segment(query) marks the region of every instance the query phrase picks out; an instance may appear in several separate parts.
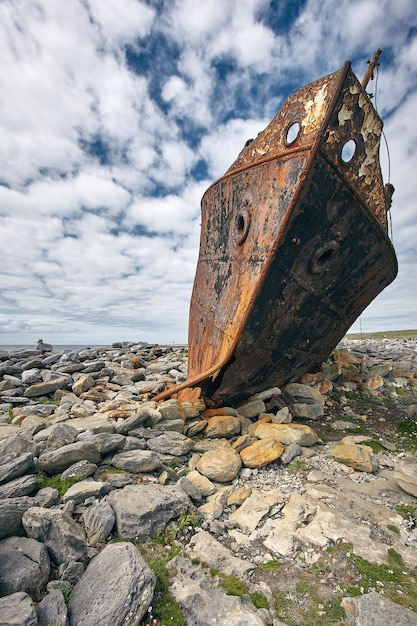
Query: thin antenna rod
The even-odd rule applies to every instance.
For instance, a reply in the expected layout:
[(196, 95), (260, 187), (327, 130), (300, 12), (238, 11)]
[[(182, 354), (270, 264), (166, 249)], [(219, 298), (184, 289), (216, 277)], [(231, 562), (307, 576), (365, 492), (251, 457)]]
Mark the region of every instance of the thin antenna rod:
[(378, 64), (378, 60), (382, 52), (382, 49), (377, 49), (372, 58), (368, 63), (369, 64), (366, 72), (363, 78), (361, 83), (363, 88), (366, 89), (367, 86), (369, 81), (374, 78), (373, 77), (374, 69), (376, 68)]

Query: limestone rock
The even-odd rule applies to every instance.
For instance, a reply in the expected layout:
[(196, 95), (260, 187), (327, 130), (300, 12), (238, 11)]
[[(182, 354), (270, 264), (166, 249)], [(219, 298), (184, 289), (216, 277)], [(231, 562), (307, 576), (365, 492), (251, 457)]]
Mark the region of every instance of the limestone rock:
[(50, 569), (50, 560), (45, 546), (34, 539), (23, 537), (10, 537), (0, 542), (0, 596), (8, 595), (20, 591), (26, 592), (35, 600), (41, 600), (41, 593), (45, 587), (49, 579)]
[(79, 626), (97, 626), (98, 620), (101, 626), (134, 626), (138, 624), (150, 605), (155, 587), (155, 577), (135, 546), (128, 542), (109, 544), (91, 561), (81, 578), (72, 591), (69, 602), (70, 610), (69, 615), (71, 624)]
[(297, 417), (311, 419), (317, 419), (325, 414), (323, 408), (325, 401), (325, 399), (318, 389), (310, 386), (298, 383), (291, 383), (285, 387), (285, 391), (294, 399), (293, 408), (294, 412)]
[(72, 386), (72, 391), (74, 394), (79, 395), (83, 392), (86, 391), (95, 385), (95, 379), (89, 374), (82, 374), (75, 382)]
[(33, 494), (34, 492), (38, 491), (38, 481), (36, 475), (27, 475), (15, 479), (4, 484), (0, 486), (0, 499), (9, 498), (20, 497)]
[(249, 399), (248, 401), (238, 407), (238, 413), (244, 417), (251, 418), (256, 417), (262, 413), (266, 410), (264, 401), (260, 399), (255, 399), (253, 400)]
[(88, 440), (91, 443), (96, 446), (102, 456), (105, 456), (119, 450), (123, 447), (125, 440), (125, 436), (117, 433), (113, 433), (101, 432), (92, 435)]
[(0, 459), (0, 485), (23, 475), (31, 468), (33, 468), (33, 454), (29, 452), (27, 452), (20, 454), (16, 453), (9, 455), (2, 459)]
[(48, 593), (37, 606), (37, 613), (39, 626), (49, 626), (55, 624), (65, 626), (68, 624), (68, 611), (62, 591), (56, 588)]
[(0, 615), (1, 623), (5, 626), (38, 626), (38, 619), (34, 603), (28, 594), (24, 592), (17, 592), (0, 598)]
[(72, 519), (68, 514), (61, 510), (57, 509), (47, 509), (43, 507), (32, 507), (23, 514), (22, 523), (27, 535), (46, 545), (51, 559), (57, 564), (67, 563), (71, 561), (85, 561), (87, 555), (86, 550), (87, 546), (86, 541), (86, 537), (83, 528)]
[(203, 476), (199, 471), (193, 470), (187, 474), (188, 480), (192, 481), (194, 485), (198, 488), (202, 495), (207, 496), (212, 495), (216, 490), (216, 488), (212, 482), (205, 476)]
[(332, 448), (329, 452), (329, 455), (339, 462), (350, 467), (352, 467), (356, 470), (371, 473), (378, 471), (378, 462), (371, 448), (365, 445), (353, 443), (342, 443)]
[(76, 478), (80, 480), (84, 480), (95, 473), (97, 469), (97, 465), (86, 460), (82, 460), (75, 463), (61, 473), (61, 480), (64, 480), (68, 478)]
[(28, 387), (25, 392), (25, 396), (29, 398), (42, 396), (51, 394), (52, 393), (59, 389), (67, 389), (69, 382), (70, 384), (71, 378), (68, 376), (59, 376), (47, 381), (36, 383)]
[(57, 450), (46, 451), (41, 454), (38, 461), (38, 467), (49, 474), (55, 474), (60, 473), (78, 461), (87, 460), (93, 463), (98, 463), (100, 459), (100, 454), (97, 447), (87, 441), (81, 441), (59, 447)]
[(179, 486), (192, 500), (197, 501), (201, 501), (203, 497), (201, 491), (195, 484), (195, 483), (185, 476), (182, 476), (177, 482), (177, 486)]
[(292, 415), (288, 407), (284, 407), (278, 411), (273, 417), (271, 421), (272, 421), (272, 423), (280, 424), (284, 424), (291, 423), (292, 421)]
[(185, 408), (182, 405), (182, 403), (175, 399), (170, 399), (161, 403), (158, 407), (158, 409), (164, 420), (168, 420), (181, 418), (185, 421), (186, 417), (187, 417)]
[(251, 468), (261, 467), (279, 458), (285, 450), (281, 443), (272, 439), (265, 438), (254, 442), (239, 452), (244, 466)]
[(146, 408), (132, 415), (116, 426), (116, 431), (120, 436), (120, 434), (125, 435), (130, 431), (136, 428), (144, 422), (149, 418), (149, 410)]
[(298, 444), (290, 444), (290, 445), (286, 447), (283, 453), (280, 457), (280, 462), (285, 465), (288, 465), (295, 458), (302, 455), (302, 447)]
[(214, 438), (217, 437), (225, 437), (227, 438), (239, 434), (241, 429), (241, 425), (239, 419), (233, 416), (214, 416), (208, 419), (207, 427), (205, 432), (205, 436)]
[(188, 453), (193, 448), (194, 444), (193, 440), (180, 433), (174, 431), (153, 438), (148, 441), (148, 447), (153, 451), (164, 454), (171, 454), (175, 456), (180, 456)]
[(24, 434), (13, 434), (0, 441), (0, 458), (4, 459), (7, 455), (18, 454), (18, 455), (29, 452), (35, 456), (37, 455), (38, 447), (36, 443), (28, 436)]
[(388, 626), (388, 624), (398, 626), (415, 626), (417, 623), (417, 614), (414, 612), (395, 603), (381, 594), (375, 592), (371, 592), (362, 596), (343, 598), (341, 605), (344, 609), (346, 614), (347, 624), (354, 626)]
[(217, 578), (209, 575), (199, 566), (194, 564), (186, 557), (180, 555), (169, 561), (169, 569), (173, 577), (171, 581), (170, 590), (184, 612), (186, 623), (195, 626), (205, 626), (209, 624), (227, 624), (227, 626), (266, 626), (267, 622), (262, 619), (261, 615), (245, 597), (228, 596), (220, 586)]
[(70, 444), (74, 443), (78, 435), (78, 430), (73, 426), (67, 423), (63, 422), (63, 423), (54, 424), (51, 428), (47, 440), (47, 447), (53, 449), (54, 449)]
[(190, 543), (187, 551), (190, 558), (196, 558), (206, 563), (211, 567), (215, 568), (228, 575), (233, 575), (239, 578), (245, 577), (249, 572), (254, 570), (256, 566), (254, 564), (234, 556), (233, 552), (223, 545), (207, 531), (200, 531), (194, 535)]
[(115, 515), (111, 506), (106, 501), (102, 501), (97, 504), (88, 508), (84, 513), (82, 518), (87, 536), (90, 544), (94, 546), (101, 543), (104, 543), (113, 529), (115, 522)]
[(142, 450), (132, 450), (124, 452), (121, 452), (113, 456), (111, 463), (114, 467), (135, 473), (146, 472), (150, 472), (160, 467), (162, 463), (161, 460), (157, 454), (151, 450)]
[(182, 489), (174, 485), (162, 486), (158, 484), (140, 484), (136, 485), (129, 485), (120, 490), (112, 492), (107, 496), (107, 501), (114, 510), (116, 517), (116, 525), (118, 536), (126, 539), (144, 542), (150, 537), (154, 536), (164, 529), (169, 521), (177, 517), (183, 511), (189, 508), (190, 500)]
[(96, 481), (89, 479), (91, 480), (84, 480), (76, 483), (69, 488), (63, 496), (63, 502), (65, 503), (71, 500), (75, 504), (79, 504), (91, 497), (99, 497), (104, 490), (104, 483), (100, 481)]
[(199, 472), (211, 480), (222, 483), (228, 482), (234, 479), (237, 475), (241, 467), (242, 463), (240, 455), (231, 447), (225, 447), (223, 448), (219, 448), (205, 452), (197, 463), (196, 468)]
[[(80, 432), (88, 430), (92, 432), (93, 434), (106, 432), (109, 433), (113, 433), (115, 429), (112, 421), (102, 414), (94, 414), (83, 417), (76, 417), (71, 419), (71, 425), (75, 427)], [(83, 406), (83, 410), (87, 412), (87, 407)], [(72, 410), (74, 413), (74, 406)]]
[(283, 496), (280, 488), (272, 490), (252, 490), (251, 494), (242, 504), (237, 510), (230, 514), (230, 519), (237, 523), (241, 529), (251, 532), (255, 530), (259, 523), (268, 513), (272, 506), (283, 502)]
[(302, 446), (308, 447), (314, 445), (318, 440), (318, 436), (313, 429), (308, 426), (300, 424), (283, 424), (261, 423), (255, 428), (254, 435), (262, 440), (266, 438), (281, 442), (285, 446), (296, 443)]
[(408, 463), (404, 463), (396, 467), (394, 471), (394, 479), (400, 488), (407, 493), (417, 497), (417, 461)]
[(162, 431), (162, 432), (173, 431), (183, 434), (185, 427), (184, 421), (181, 419), (177, 419), (175, 420), (163, 420), (158, 423), (158, 429)]
[(34, 505), (34, 499), (27, 496), (21, 497), (13, 497), (2, 500), (0, 500), (0, 539), (11, 536), (19, 536), (23, 534), (22, 517), (25, 511)]

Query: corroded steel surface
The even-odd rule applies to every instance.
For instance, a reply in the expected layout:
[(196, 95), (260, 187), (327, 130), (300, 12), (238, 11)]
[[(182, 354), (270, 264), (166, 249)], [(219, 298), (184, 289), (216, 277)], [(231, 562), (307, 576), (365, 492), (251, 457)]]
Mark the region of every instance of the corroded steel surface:
[[(255, 140), (248, 143), (226, 174), (209, 188), (203, 197), (200, 251), (190, 308), (189, 329), (189, 370), (187, 382), (159, 398), (185, 387), (199, 385), (208, 402), (216, 405), (242, 399), (268, 385), (283, 385), (319, 364), (335, 346), (361, 312), (396, 275), (397, 267), (395, 254), (386, 233), (386, 216), (391, 194), (384, 189), (379, 162), (379, 147), (382, 123), (364, 90), (347, 63), (342, 69), (309, 85), (291, 95), (273, 120)], [(348, 153), (349, 144), (355, 149), (353, 155)]]

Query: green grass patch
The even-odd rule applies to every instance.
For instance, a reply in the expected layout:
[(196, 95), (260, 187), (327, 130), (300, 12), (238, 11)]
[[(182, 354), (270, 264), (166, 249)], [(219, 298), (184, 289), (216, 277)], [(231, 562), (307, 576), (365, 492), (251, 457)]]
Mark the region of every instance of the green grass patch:
[(273, 559), (268, 561), (267, 561), (258, 565), (258, 569), (268, 572), (276, 571), (281, 567), (281, 563), (277, 560)]
[(250, 594), (250, 597), (254, 606), (258, 609), (266, 608), (267, 610), (269, 607), (269, 603), (267, 599), (263, 594), (256, 592)]
[[(362, 393), (356, 393), (346, 390), (344, 393), (345, 397), (349, 400), (355, 412), (360, 413), (364, 412), (370, 409), (374, 409), (380, 405), (380, 401)], [(349, 421), (354, 421), (346, 417), (345, 415), (342, 419)]]
[(283, 592), (279, 590), (274, 591), (273, 593), (274, 607), (273, 607), (278, 618), (279, 619), (285, 622), (290, 622), (290, 611), (293, 605), (294, 605), (294, 601), (290, 598)]
[(314, 597), (311, 600), (304, 614), (304, 624), (310, 626), (324, 626), (324, 624), (331, 626), (346, 624), (345, 619), (345, 610), (340, 606), (341, 602), (341, 598), (326, 602), (320, 601), (320, 598)]
[(400, 504), (395, 507), (395, 511), (401, 515), (404, 519), (409, 520), (415, 520), (417, 517), (417, 506), (411, 505)]
[[(179, 606), (175, 599), (169, 591), (169, 574), (166, 566), (167, 559), (159, 559), (149, 564), (156, 578), (156, 583), (152, 608), (152, 615), (147, 618), (151, 620), (159, 620), (161, 624), (167, 624), (175, 626), (185, 626), (186, 622)], [(150, 624), (156, 623), (153, 621), (149, 621)]]
[(389, 524), (391, 525), (387, 525), (387, 529), (392, 532), (398, 535), (400, 534), (400, 532), (397, 526), (393, 525)]
[(248, 593), (248, 588), (247, 584), (243, 581), (232, 575), (227, 575), (220, 572), (221, 584), (222, 588), (224, 589), (227, 595), (236, 596), (242, 596)]
[(371, 448), (374, 453), (376, 454), (380, 452), (384, 449), (380, 442), (377, 440), (370, 440), (372, 441), (367, 441), (363, 442), (363, 445), (365, 445)]
[(353, 596), (361, 595), (372, 590), (384, 589), (384, 595), (393, 601), (414, 611), (417, 611), (417, 571), (405, 567), (401, 555), (392, 548), (388, 548), (388, 553), (389, 565), (372, 563), (354, 554), (349, 555), (349, 560), (356, 570), (356, 577), (357, 583), (347, 589), (348, 593)]
[(292, 461), (287, 468), (291, 471), (300, 472), (306, 472), (310, 471), (304, 459), (298, 457)]
[(367, 432), (366, 423), (361, 419), (357, 419), (345, 416), (339, 419), (351, 423), (354, 427), (355, 428), (349, 428), (349, 433), (358, 434), (364, 434)]
[(46, 476), (42, 470), (38, 470), (37, 480), (39, 489), (46, 488), (50, 488), (57, 489), (60, 495), (63, 496), (68, 490), (72, 486), (78, 482), (80, 482), (82, 479), (78, 477), (70, 477), (65, 479), (61, 479), (61, 475), (59, 474), (50, 477)]
[(402, 436), (403, 440), (404, 447), (414, 452), (417, 450), (417, 422), (413, 420), (409, 419), (401, 420), (397, 425), (397, 429), (398, 433)]
[[(173, 596), (169, 590), (169, 575), (167, 567), (168, 562), (181, 551), (182, 547), (166, 543), (167, 539), (172, 537), (164, 532), (154, 538), (149, 540), (143, 544), (136, 546), (155, 575), (156, 583), (151, 612), (147, 614), (143, 621), (141, 621), (141, 626), (150, 626), (155, 624), (179, 626), (185, 626), (185, 621), (181, 609)], [(167, 552), (167, 544), (171, 549)]]
[(403, 567), (404, 563), (403, 558), (396, 550), (392, 548), (388, 548), (388, 555), (389, 563), (392, 565), (397, 565), (395, 566)]

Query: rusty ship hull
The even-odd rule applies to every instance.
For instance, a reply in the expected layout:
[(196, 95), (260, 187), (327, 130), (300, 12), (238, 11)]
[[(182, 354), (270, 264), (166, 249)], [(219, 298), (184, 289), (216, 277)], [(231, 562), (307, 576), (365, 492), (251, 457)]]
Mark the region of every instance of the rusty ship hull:
[(383, 184), (379, 160), (379, 151), (382, 123), (363, 87), (347, 62), (343, 68), (293, 93), (264, 131), (247, 144), (229, 170), (207, 190), (202, 200), (202, 222), (199, 257), (191, 301), (189, 321), (189, 365), (187, 382), (160, 395), (164, 397), (197, 386), (209, 405), (218, 406), (238, 402), (267, 387), (284, 385), (319, 366), (366, 307), (397, 275), (396, 255), (387, 233), (387, 216), (393, 190)]

